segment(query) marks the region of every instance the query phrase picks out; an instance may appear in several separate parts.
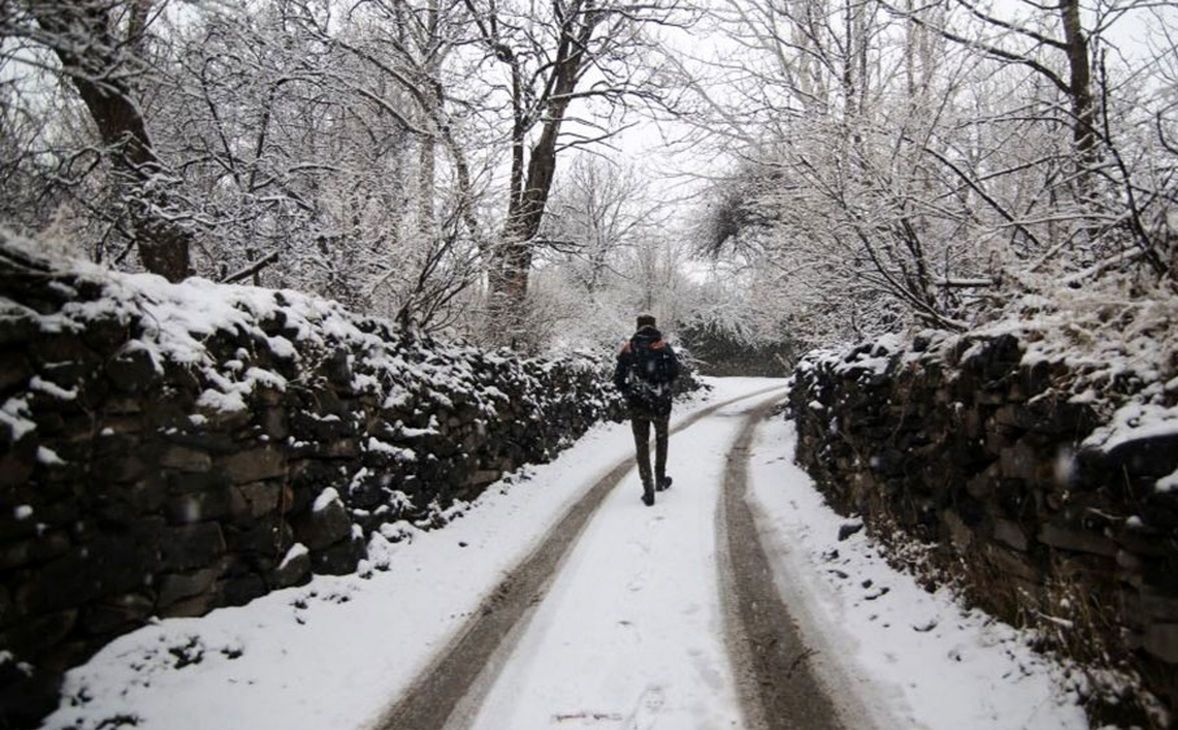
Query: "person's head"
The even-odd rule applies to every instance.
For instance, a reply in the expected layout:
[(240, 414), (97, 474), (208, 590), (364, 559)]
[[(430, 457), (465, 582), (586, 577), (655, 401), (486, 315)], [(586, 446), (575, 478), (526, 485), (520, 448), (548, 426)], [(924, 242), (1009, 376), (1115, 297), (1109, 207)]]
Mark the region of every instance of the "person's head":
[(645, 327), (656, 327), (656, 318), (652, 315), (645, 314), (637, 316), (637, 328), (641, 329)]

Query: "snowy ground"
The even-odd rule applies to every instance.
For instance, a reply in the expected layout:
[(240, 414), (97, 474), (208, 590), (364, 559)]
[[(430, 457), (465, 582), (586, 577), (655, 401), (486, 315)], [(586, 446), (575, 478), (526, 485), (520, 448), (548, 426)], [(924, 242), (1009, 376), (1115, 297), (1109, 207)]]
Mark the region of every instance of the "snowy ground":
[[(122, 637), (67, 677), (67, 694), (85, 703), (65, 704), (45, 726), (95, 728), (110, 717), (136, 718), (138, 728), (281, 728), (285, 730), (362, 728), (376, 720), (504, 575), (584, 491), (633, 450), (628, 425), (599, 426), (552, 463), (489, 489), (464, 516), (448, 526), (394, 546), (387, 569), (367, 577), (318, 577), (308, 586), (277, 592), (241, 608), (220, 609), (201, 619), (169, 619)], [(640, 505), (636, 477), (626, 478), (592, 518), (545, 597), (506, 655), (501, 672), (489, 672), (466, 718), (478, 728), (602, 727), (741, 728), (741, 716), (724, 644), (716, 584), (714, 517), (727, 451), (741, 424), (740, 411), (763, 400), (763, 395), (724, 409), (671, 438), (671, 471), (677, 482), (652, 509)], [(836, 692), (854, 692), (861, 703), (902, 726), (937, 728), (1086, 727), (1082, 713), (1057, 686), (1058, 671), (1023, 648), (1012, 631), (960, 610), (945, 594), (929, 595), (885, 565), (863, 533), (838, 542), (839, 518), (824, 507), (803, 473), (791, 466), (792, 431), (775, 420), (761, 427), (749, 474), (769, 550), (778, 558), (779, 578)], [(678, 409), (677, 418), (708, 405), (782, 382), (760, 379), (721, 379), (708, 402)]]
[(1087, 720), (1074, 695), (1067, 690), (1063, 670), (1028, 649), (1018, 632), (981, 612), (963, 610), (946, 589), (928, 594), (911, 577), (891, 569), (863, 530), (840, 542), (839, 527), (850, 522), (827, 507), (806, 473), (792, 463), (795, 436), (793, 424), (777, 419), (760, 427), (750, 463), (751, 494), (760, 517), (758, 528), (777, 570), (775, 578), (802, 630), (817, 646), (819, 664), (831, 685), (857, 692), (865, 705), (886, 708), (894, 727), (1027, 729), (1088, 728)]

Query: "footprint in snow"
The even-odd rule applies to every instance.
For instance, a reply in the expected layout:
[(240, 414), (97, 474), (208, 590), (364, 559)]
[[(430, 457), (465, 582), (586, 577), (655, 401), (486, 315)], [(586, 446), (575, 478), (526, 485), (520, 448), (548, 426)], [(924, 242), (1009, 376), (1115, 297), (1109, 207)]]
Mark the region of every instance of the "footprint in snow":
[(657, 723), (660, 712), (665, 703), (665, 694), (663, 688), (657, 685), (648, 685), (638, 699), (637, 706), (627, 720), (625, 726), (626, 730), (653, 730)]

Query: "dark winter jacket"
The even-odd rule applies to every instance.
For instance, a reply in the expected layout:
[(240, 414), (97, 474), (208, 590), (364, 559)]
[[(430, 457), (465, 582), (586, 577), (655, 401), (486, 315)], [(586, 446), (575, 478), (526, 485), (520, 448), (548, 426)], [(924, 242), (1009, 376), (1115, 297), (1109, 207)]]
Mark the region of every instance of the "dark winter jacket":
[(638, 330), (622, 347), (618, 355), (613, 380), (616, 387), (625, 395), (632, 414), (647, 417), (670, 415), (672, 399), (672, 385), (679, 372), (679, 363), (673, 350), (654, 326), (647, 326)]

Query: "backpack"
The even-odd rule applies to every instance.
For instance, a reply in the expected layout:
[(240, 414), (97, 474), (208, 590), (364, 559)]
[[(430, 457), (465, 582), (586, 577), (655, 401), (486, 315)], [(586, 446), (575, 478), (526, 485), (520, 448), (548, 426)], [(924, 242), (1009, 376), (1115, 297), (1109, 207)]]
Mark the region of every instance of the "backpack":
[(671, 355), (664, 341), (660, 339), (653, 343), (632, 339), (630, 343), (632, 358), (631, 372), (640, 380), (650, 385), (663, 385), (672, 382), (672, 372)]

